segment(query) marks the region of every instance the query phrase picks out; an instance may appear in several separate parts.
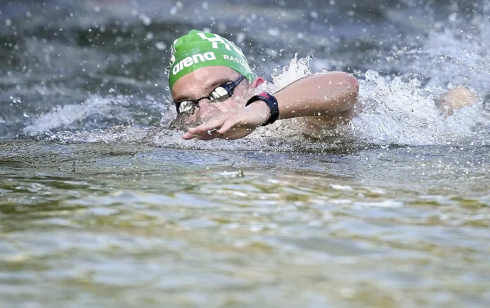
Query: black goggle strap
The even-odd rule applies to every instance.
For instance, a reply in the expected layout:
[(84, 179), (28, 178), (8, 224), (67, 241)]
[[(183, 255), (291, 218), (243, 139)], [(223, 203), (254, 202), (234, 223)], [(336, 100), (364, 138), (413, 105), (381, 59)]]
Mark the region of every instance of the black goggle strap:
[(230, 83), (225, 84), (225, 88), (231, 95), (233, 92), (234, 88), (235, 88), (246, 78), (243, 75), (234, 81)]

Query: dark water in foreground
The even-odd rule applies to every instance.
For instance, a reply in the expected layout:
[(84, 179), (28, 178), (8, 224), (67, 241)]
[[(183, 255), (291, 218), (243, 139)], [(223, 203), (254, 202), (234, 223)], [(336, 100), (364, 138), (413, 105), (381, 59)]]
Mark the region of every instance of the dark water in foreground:
[(471, 158), (458, 149), (425, 147), (361, 151), (347, 155), (328, 154), (209, 151), (178, 150), (127, 144), (123, 145), (80, 144), (68, 145), (34, 142), (8, 142), (1, 145), (1, 181), (2, 202), (0, 299), (8, 307), (136, 307), (240, 307), (244, 306), (295, 307), (485, 307), (489, 301), (490, 265), (487, 261), (490, 251), (490, 210), (488, 148), (473, 149)]
[[(490, 303), (490, 126), (488, 101), (490, 69), (490, 9), (484, 1), (298, 1), (207, 1), (0, 1), (0, 220), (0, 307), (464, 307), (488, 307)], [(293, 126), (283, 125), (237, 142), (184, 142), (180, 132), (165, 128), (174, 115), (167, 99), (165, 68), (171, 41), (192, 28), (211, 30), (235, 39), (250, 57), (257, 71), (279, 86), (301, 77), (307, 69), (303, 60), (290, 62), (298, 52), (298, 59), (313, 55), (308, 68), (314, 72), (337, 69), (351, 72), (360, 79), (364, 114), (333, 136), (320, 140), (308, 140)], [(436, 110), (432, 100), (452, 86), (467, 86), (479, 95), (478, 103), (445, 120)]]

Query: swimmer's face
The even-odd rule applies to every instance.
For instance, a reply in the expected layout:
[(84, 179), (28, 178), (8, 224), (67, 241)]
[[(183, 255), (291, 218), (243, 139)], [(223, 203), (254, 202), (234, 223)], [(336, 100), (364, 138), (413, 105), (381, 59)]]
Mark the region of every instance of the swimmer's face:
[(190, 100), (199, 100), (198, 107), (178, 115), (177, 122), (186, 125), (193, 125), (204, 122), (222, 113), (234, 111), (245, 106), (251, 87), (249, 81), (245, 78), (234, 88), (232, 96), (224, 100), (219, 100), (212, 101), (206, 97), (212, 96), (212, 92), (219, 86), (226, 83), (235, 81), (241, 77), (240, 73), (230, 68), (221, 66), (210, 66), (201, 68), (182, 77), (174, 85), (172, 91), (172, 95), (174, 103), (179, 103)]

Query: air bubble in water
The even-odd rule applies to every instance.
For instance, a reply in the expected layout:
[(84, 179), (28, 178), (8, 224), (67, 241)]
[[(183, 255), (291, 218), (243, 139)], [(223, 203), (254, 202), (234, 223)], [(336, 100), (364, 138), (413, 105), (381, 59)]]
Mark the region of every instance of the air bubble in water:
[(374, 81), (379, 77), (379, 73), (373, 70), (368, 70), (365, 74), (365, 76), (366, 80), (373, 81)]
[(269, 28), (268, 30), (268, 34), (272, 36), (276, 36), (280, 35), (280, 30), (277, 28)]
[(142, 14), (141, 13), (140, 18), (145, 26), (147, 26), (151, 25), (152, 21), (152, 19), (144, 14)]
[(267, 49), (266, 52), (269, 56), (274, 57), (276, 57), (278, 55), (278, 51), (273, 49)]
[(165, 43), (161, 42), (158, 42), (156, 43), (155, 44), (156, 48), (159, 50), (164, 50), (168, 47), (167, 46)]
[(236, 41), (237, 44), (241, 44), (245, 39), (246, 35), (242, 32), (239, 32), (237, 36)]

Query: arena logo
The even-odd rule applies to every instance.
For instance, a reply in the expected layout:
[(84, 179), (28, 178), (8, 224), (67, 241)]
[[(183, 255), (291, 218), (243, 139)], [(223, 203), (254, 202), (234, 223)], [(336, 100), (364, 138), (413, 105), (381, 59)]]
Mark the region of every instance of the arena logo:
[(175, 75), (185, 68), (189, 67), (200, 62), (204, 62), (209, 61), (216, 60), (216, 56), (215, 56), (214, 52), (206, 52), (208, 53), (200, 54), (196, 54), (191, 57), (187, 57), (182, 60), (174, 66), (172, 71), (174, 75)]

